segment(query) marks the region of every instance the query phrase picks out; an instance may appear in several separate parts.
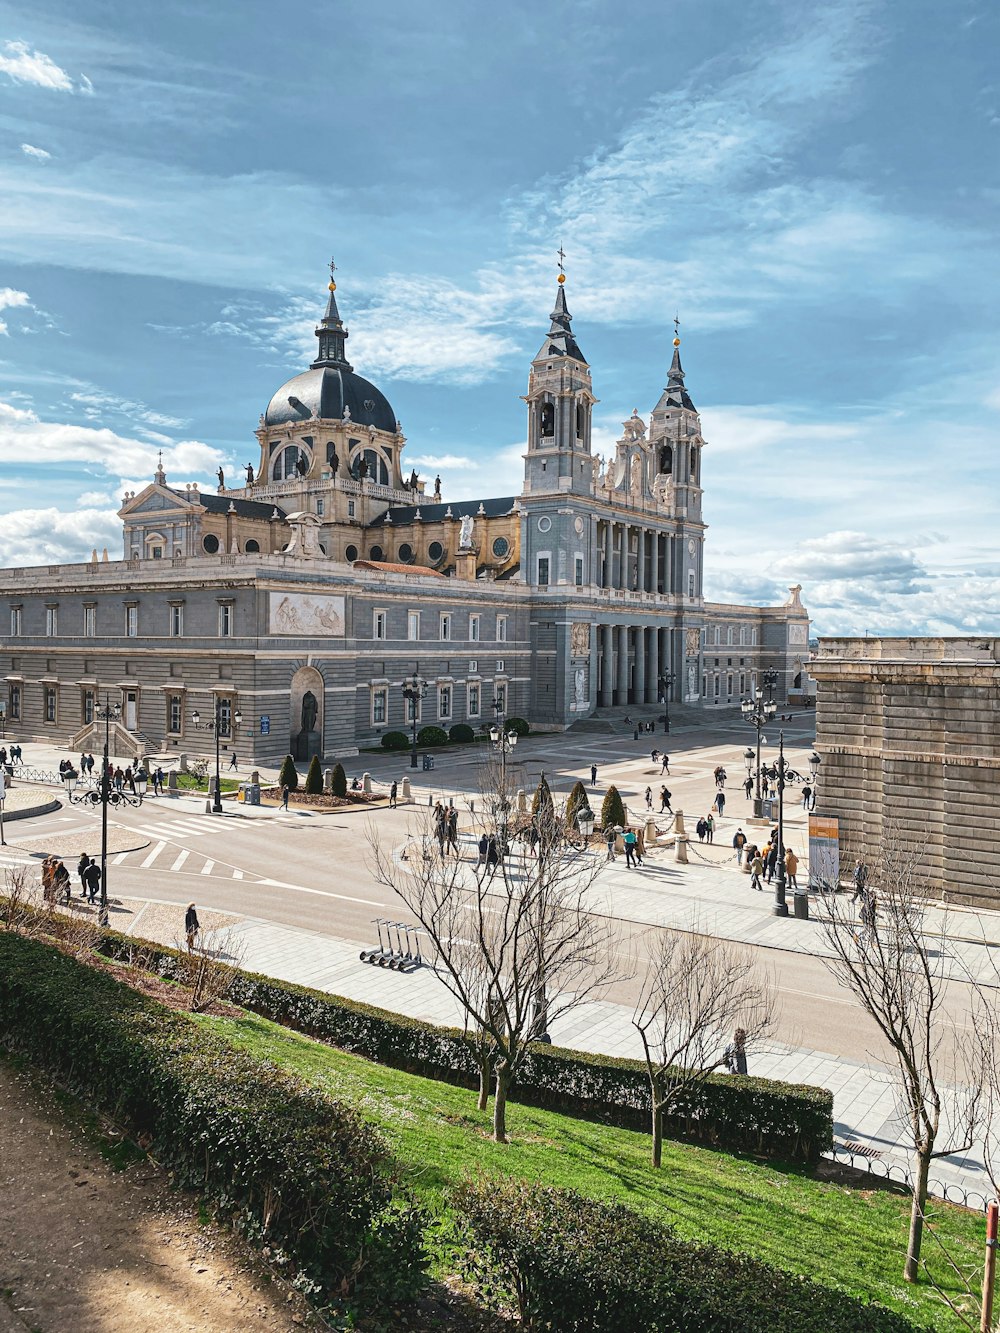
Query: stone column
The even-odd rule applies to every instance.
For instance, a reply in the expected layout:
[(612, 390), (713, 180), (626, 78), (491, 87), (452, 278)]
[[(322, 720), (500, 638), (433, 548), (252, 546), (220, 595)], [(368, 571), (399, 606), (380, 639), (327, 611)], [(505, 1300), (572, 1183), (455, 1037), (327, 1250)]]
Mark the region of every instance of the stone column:
[(646, 529), (641, 527), (637, 529), (636, 589), (643, 593), (646, 589), (646, 556), (645, 552), (646, 536)]
[(629, 527), (625, 522), (619, 525), (620, 537), (620, 555), (618, 589), (625, 589), (628, 585), (628, 537)]
[(651, 566), (650, 591), (654, 593), (658, 592), (659, 566), (659, 550), (660, 534), (655, 529), (652, 533), (651, 546)]
[(613, 566), (612, 525), (610, 520), (605, 520), (603, 526), (603, 533), (602, 537), (604, 558), (603, 565), (603, 573), (601, 586), (608, 588), (612, 586)]
[(645, 703), (646, 696), (646, 653), (647, 631), (645, 627), (639, 625), (635, 632), (635, 666), (633, 679), (634, 683), (634, 697), (637, 704)]
[(612, 628), (607, 625), (603, 625), (598, 628), (601, 637), (602, 671), (599, 703), (601, 707), (610, 707), (613, 703), (613, 657)]
[(651, 703), (656, 703), (658, 698), (659, 655), (659, 640), (660, 630), (654, 627), (649, 634), (649, 654), (646, 702)]
[(628, 645), (628, 625), (617, 626), (618, 644), (617, 686), (615, 703), (620, 706), (628, 705), (628, 664), (629, 658)]

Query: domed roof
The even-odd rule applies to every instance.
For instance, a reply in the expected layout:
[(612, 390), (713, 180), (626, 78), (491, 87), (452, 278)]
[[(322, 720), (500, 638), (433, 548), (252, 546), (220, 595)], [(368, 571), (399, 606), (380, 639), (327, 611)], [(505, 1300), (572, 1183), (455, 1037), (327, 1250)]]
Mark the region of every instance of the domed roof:
[(265, 413), (265, 425), (278, 425), (307, 422), (312, 417), (337, 420), (343, 419), (345, 406), (350, 409), (350, 420), (360, 426), (372, 426), (381, 431), (396, 433), (397, 419), (391, 406), (381, 391), (361, 376), (343, 366), (323, 365), (313, 367), (289, 380), (272, 397)]

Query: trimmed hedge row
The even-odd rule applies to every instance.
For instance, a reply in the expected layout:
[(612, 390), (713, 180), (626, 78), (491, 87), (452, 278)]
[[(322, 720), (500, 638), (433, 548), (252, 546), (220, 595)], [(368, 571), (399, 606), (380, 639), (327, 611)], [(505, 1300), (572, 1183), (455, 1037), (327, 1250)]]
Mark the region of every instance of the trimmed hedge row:
[[(461, 1030), (438, 1027), (405, 1016), (252, 973), (237, 972), (230, 995), (232, 1002), (275, 1022), (390, 1067), (472, 1089), (479, 1087), (479, 1065), (471, 1043)], [(787, 1160), (816, 1161), (832, 1144), (833, 1097), (826, 1089), (749, 1077), (713, 1074), (690, 1091), (663, 1125), (668, 1136), (689, 1138), (730, 1151), (748, 1151)], [(514, 1101), (647, 1133), (650, 1126), (650, 1093), (645, 1065), (641, 1061), (587, 1054), (538, 1043), (526, 1059), (511, 1095)], [(102, 949), (123, 958), (137, 941), (107, 931)], [(158, 951), (160, 974), (172, 976), (179, 955), (161, 947)]]
[(368, 1293), (392, 1300), (413, 1293), (421, 1286), (426, 1265), (420, 1211), (392, 1198), (392, 1161), (383, 1137), (355, 1111), (268, 1062), (237, 1050), (203, 1026), (41, 942), (0, 932), (0, 1038), (126, 1126), (172, 1172), (178, 1184), (207, 1193), (239, 1226), (283, 1249), (298, 1269), (329, 1294)]
[(522, 1321), (533, 1329), (569, 1333), (737, 1333), (911, 1333), (916, 1326), (899, 1314), (742, 1255), (678, 1239), (669, 1226), (619, 1205), (602, 1204), (572, 1192), (524, 1182), (498, 1179), (480, 1184), (465, 1184), (451, 1197), (468, 1250), (466, 1265), (484, 1300), (496, 1306), (518, 1305)]

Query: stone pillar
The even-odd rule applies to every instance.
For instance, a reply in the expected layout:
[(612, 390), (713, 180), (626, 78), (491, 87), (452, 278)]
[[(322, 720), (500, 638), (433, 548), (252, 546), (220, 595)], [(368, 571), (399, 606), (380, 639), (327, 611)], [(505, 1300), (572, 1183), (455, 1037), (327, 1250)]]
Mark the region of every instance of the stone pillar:
[(635, 664), (633, 680), (634, 684), (634, 697), (637, 704), (644, 704), (646, 697), (646, 649), (647, 631), (643, 626), (638, 626), (635, 631)]
[(628, 557), (628, 525), (622, 522), (619, 526), (620, 539), (619, 544), (620, 557), (619, 566), (619, 575), (617, 585), (619, 589), (627, 589)]
[(647, 846), (655, 844), (657, 837), (657, 830), (655, 822), (652, 818), (647, 818), (645, 825), (645, 842)]
[(636, 589), (640, 592), (646, 591), (646, 529), (641, 527), (637, 529)]
[(660, 534), (654, 530), (651, 537), (651, 566), (650, 591), (654, 593), (658, 593), (659, 569), (659, 552)]
[(604, 520), (603, 525), (602, 539), (603, 557), (603, 569), (600, 581), (601, 587), (612, 587), (613, 557), (611, 526), (610, 520)]
[(649, 646), (646, 703), (656, 703), (658, 699), (659, 688), (658, 684), (659, 670), (659, 639), (660, 629), (652, 628), (649, 633)]
[(363, 792), (370, 795), (372, 792), (372, 781), (370, 773), (363, 773), (362, 784)]
[(400, 786), (400, 795), (403, 802), (408, 803), (412, 801), (412, 796), (410, 784), (410, 780), (408, 776), (403, 776)]
[(628, 644), (628, 626), (622, 625), (617, 627), (618, 643), (618, 654), (617, 685), (615, 703), (620, 707), (628, 704), (628, 663), (629, 659)]
[(675, 840), (675, 860), (680, 863), (687, 864), (688, 860), (687, 851), (687, 845), (688, 839), (685, 831), (683, 811), (679, 810), (675, 812), (674, 834)]
[(600, 695), (600, 707), (611, 707), (613, 703), (613, 656), (612, 627), (608, 625), (603, 625), (598, 628), (601, 636), (602, 668)]

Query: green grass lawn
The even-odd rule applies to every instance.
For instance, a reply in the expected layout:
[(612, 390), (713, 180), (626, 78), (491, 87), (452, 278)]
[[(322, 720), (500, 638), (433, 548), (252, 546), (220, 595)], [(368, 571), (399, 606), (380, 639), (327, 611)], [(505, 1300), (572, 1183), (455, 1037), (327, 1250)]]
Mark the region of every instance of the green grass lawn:
[[(649, 1140), (643, 1135), (514, 1104), (508, 1110), (509, 1146), (492, 1143), (490, 1112), (478, 1112), (473, 1092), (403, 1073), (330, 1048), (249, 1014), (241, 1020), (201, 1018), (233, 1042), (277, 1063), (357, 1107), (383, 1130), (403, 1167), (406, 1183), (436, 1217), (435, 1266), (440, 1275), (454, 1270), (445, 1197), (450, 1186), (470, 1174), (504, 1174), (571, 1188), (597, 1199), (619, 1202), (668, 1220), (680, 1235), (747, 1252), (775, 1265), (886, 1304), (935, 1329), (948, 1330), (963, 1327), (927, 1283), (912, 1289), (901, 1278), (909, 1211), (908, 1199), (899, 1195), (820, 1182), (803, 1173), (684, 1144), (665, 1142), (662, 1169), (655, 1173), (648, 1165)], [(985, 1220), (965, 1210), (934, 1203), (935, 1230), (966, 1272), (982, 1262)], [(933, 1239), (926, 1237), (923, 1251), (937, 1280), (956, 1299), (961, 1291)]]
[[(214, 772), (208, 777), (201, 779), (190, 773), (177, 773), (177, 785), (179, 789), (188, 790), (202, 791), (208, 794), (210, 790), (210, 779), (214, 777)], [(241, 779), (232, 779), (222, 776), (220, 784), (222, 792), (226, 792), (238, 790)]]

